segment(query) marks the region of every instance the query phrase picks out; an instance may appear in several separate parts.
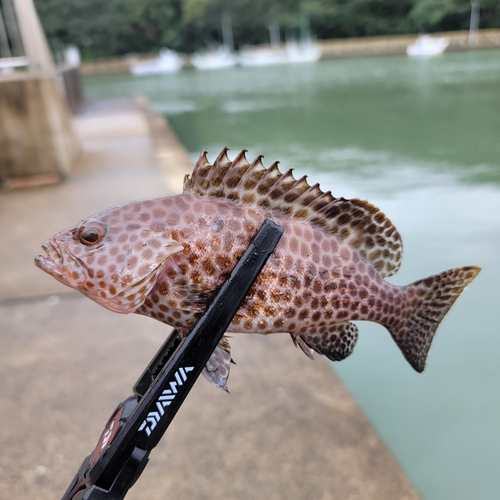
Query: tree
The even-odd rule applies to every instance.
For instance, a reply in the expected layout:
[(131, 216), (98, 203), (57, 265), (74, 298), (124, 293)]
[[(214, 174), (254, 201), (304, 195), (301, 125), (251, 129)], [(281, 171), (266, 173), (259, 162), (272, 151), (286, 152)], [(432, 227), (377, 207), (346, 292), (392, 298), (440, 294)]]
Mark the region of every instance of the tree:
[[(182, 0), (72, 0), (34, 0), (42, 23), (53, 49), (72, 43), (80, 47), (84, 58), (110, 57), (133, 52), (155, 52), (163, 46), (185, 52), (190, 52), (222, 41), (221, 16), (225, 13), (230, 13), (235, 44), (237, 48), (247, 44), (269, 43), (269, 23), (280, 25), (282, 38), (299, 32), (301, 8), (308, 10), (312, 32), (320, 39), (381, 35), (468, 29), (470, 17), (470, 0)], [(500, 27), (500, 2), (496, 0), (481, 0), (480, 28)]]

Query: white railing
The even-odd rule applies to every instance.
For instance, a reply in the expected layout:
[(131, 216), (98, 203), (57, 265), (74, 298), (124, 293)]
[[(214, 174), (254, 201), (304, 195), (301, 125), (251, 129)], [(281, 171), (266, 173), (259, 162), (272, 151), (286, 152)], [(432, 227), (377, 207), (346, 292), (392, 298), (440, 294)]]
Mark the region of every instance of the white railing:
[(18, 67), (24, 67), (28, 65), (28, 59), (25, 57), (8, 57), (6, 58), (0, 58), (0, 68), (1, 70), (8, 69), (12, 69)]

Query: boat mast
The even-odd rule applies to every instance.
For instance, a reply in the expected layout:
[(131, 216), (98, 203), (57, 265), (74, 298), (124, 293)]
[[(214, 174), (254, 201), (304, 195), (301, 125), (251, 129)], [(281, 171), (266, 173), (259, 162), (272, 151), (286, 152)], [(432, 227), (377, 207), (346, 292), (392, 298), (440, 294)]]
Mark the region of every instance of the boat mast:
[(222, 32), (223, 40), (223, 44), (225, 48), (231, 52), (235, 51), (234, 50), (234, 42), (233, 37), (231, 17), (229, 11), (224, 11), (221, 15)]
[(479, 1), (475, 0), (471, 0), (471, 14), (470, 18), (469, 41), (469, 45), (477, 45), (477, 33), (479, 26), (479, 16), (480, 6)]

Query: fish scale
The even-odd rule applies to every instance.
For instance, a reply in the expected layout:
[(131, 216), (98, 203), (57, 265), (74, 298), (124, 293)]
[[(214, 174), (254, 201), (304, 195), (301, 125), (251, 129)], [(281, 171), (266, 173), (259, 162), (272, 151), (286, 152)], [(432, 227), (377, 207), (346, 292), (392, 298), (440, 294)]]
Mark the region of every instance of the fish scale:
[[(97, 214), (58, 234), (43, 244), (47, 256), (37, 256), (37, 265), (63, 283), (77, 289), (96, 302), (115, 312), (146, 315), (175, 327), (183, 335), (187, 334), (245, 250), (265, 218), (272, 218), (285, 229), (283, 235), (227, 330), (234, 333), (289, 333), (295, 344), (312, 358), (311, 350), (338, 362), (352, 353), (358, 336), (358, 327), (351, 321), (373, 321), (387, 328), (405, 357), (416, 371), (422, 371), (437, 327), (460, 294), (481, 270), (474, 266), (452, 269), (406, 286), (394, 286), (383, 279), (397, 272), (401, 262), (402, 250), (401, 237), (389, 219), (377, 208), (364, 200), (336, 198), (316, 185), (310, 186), (304, 177), (296, 181), (291, 172), (281, 173), (276, 163), (266, 170), (259, 157), (249, 164), (243, 151), (231, 162), (225, 148), (212, 166), (203, 152), (191, 176), (186, 177), (182, 195), (130, 202)], [(224, 337), (203, 373), (216, 386), (226, 388), (231, 359), (229, 341)]]

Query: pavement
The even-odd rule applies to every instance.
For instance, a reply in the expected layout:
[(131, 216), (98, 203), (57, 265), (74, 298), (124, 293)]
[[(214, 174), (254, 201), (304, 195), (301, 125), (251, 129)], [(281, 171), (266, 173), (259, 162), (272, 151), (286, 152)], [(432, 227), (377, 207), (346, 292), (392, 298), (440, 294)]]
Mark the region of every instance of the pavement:
[[(166, 325), (141, 316), (113, 314), (35, 268), (33, 261), (45, 239), (98, 211), (132, 199), (180, 193), (183, 175), (190, 171), (189, 158), (166, 122), (148, 109), (144, 101), (116, 100), (88, 104), (74, 119), (74, 126), (82, 145), (82, 154), (70, 177), (61, 184), (0, 192), (0, 277), (0, 467), (0, 499), (60, 499), (85, 456), (93, 450), (105, 424), (117, 404), (131, 393), (132, 386), (170, 331)], [(216, 389), (200, 377), (159, 445), (152, 452), (149, 465), (126, 499), (325, 499), (419, 499), (419, 495), (327, 362), (319, 357), (313, 363), (284, 335), (236, 335), (231, 342), (235, 361), (229, 381), (230, 394)]]

